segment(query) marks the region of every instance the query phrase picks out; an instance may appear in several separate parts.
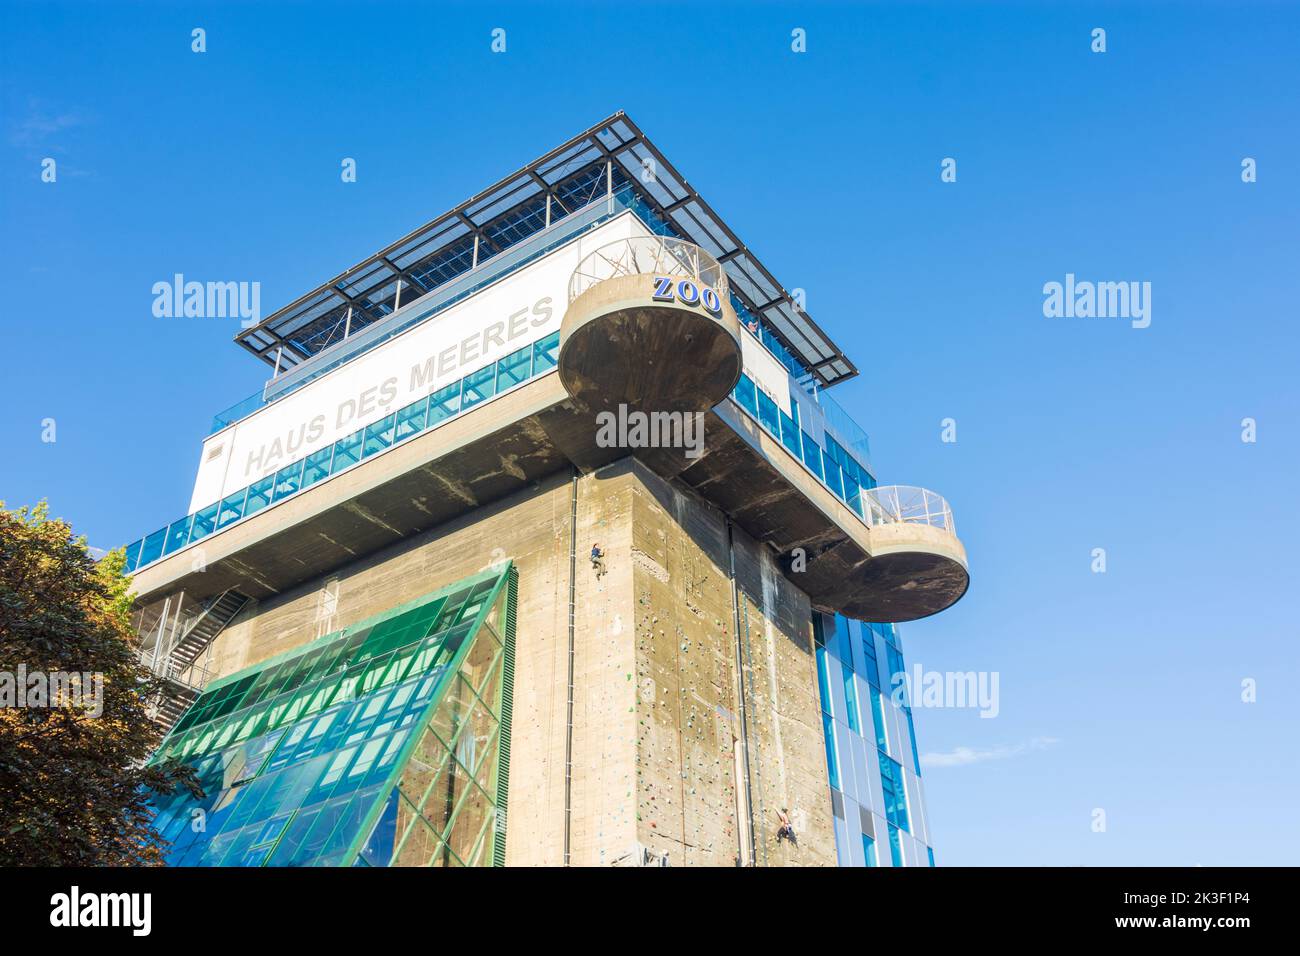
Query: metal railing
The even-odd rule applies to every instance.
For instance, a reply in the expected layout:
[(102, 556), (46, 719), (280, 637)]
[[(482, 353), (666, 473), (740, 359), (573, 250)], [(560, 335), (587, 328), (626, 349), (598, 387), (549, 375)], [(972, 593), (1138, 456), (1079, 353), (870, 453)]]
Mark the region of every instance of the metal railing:
[(205, 662), (196, 661), (188, 663), (167, 658), (155, 659), (151, 650), (140, 650), (139, 655), (140, 661), (151, 673), (199, 693), (204, 689), (210, 678), (210, 670)]
[(872, 526), (901, 523), (923, 524), (938, 528), (955, 536), (955, 529), (951, 509), (943, 497), (927, 489), (917, 487), (893, 485), (864, 489), (863, 494), (867, 521)]
[(568, 297), (570, 303), (597, 283), (619, 276), (651, 274), (691, 279), (702, 288), (712, 288), (720, 298), (725, 298), (728, 287), (726, 274), (721, 264), (711, 255), (693, 243), (667, 236), (645, 236), (618, 240), (601, 246), (582, 260), (571, 276)]

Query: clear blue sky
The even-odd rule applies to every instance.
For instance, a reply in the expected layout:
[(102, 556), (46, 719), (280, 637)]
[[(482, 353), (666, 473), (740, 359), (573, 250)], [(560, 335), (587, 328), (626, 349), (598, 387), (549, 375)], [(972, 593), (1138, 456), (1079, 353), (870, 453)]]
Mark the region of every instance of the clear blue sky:
[[(410, 6), (319, 3), (5, 5), (1, 17), (4, 336), (0, 495), (11, 505), (45, 498), (99, 547), (118, 546), (184, 513), (211, 414), (258, 389), (265, 369), (231, 342), (232, 321), (153, 318), (151, 284), (172, 277), (260, 281), (266, 314), (617, 109), (626, 109), (788, 288), (806, 288), (809, 310), (863, 371), (834, 393), (870, 433), (881, 483), (922, 484), (949, 496), (974, 569), (971, 593), (948, 613), (903, 629), (909, 661), (929, 669), (998, 671), (1002, 713), (990, 720), (968, 710), (916, 710), (921, 751), (950, 757), (924, 774), (939, 864), (1294, 864), (1298, 840), (1297, 679), (1297, 303), (1300, 299), (1300, 15), (1294, 5), (809, 5)], [(1045, 319), (1042, 286), (1071, 272), (1084, 279), (1152, 282), (1152, 326), (1138, 331), (1121, 319)], [(359, 182), (340, 183), (341, 158), (357, 158)], [(507, 29), (507, 54), (489, 52), (491, 28)], [(58, 160), (58, 183), (39, 182), (44, 156)], [(958, 182), (940, 183), (942, 158), (958, 159)], [(1258, 183), (1241, 183), (1242, 157), (1258, 160)], [(1107, 53), (1090, 53), (1091, 28), (1107, 29)], [(194, 26), (207, 29), (208, 53), (189, 52)], [(808, 53), (790, 52), (792, 28), (807, 29)], [(1108, 573), (1091, 573), (1091, 549), (1106, 548)], [(1242, 679), (1258, 681), (1258, 703), (1240, 702)], [(1258, 420), (1258, 442), (1239, 440), (1245, 416)], [(940, 442), (940, 421), (957, 420), (957, 443)], [(57, 420), (57, 443), (41, 443), (41, 420)], [(1107, 833), (1090, 832), (1095, 807), (1107, 811)]]

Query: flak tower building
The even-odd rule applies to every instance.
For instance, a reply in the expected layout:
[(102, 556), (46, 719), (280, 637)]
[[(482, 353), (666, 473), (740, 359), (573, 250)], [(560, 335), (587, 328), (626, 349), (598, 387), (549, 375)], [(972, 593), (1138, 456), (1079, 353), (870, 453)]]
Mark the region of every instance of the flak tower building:
[(911, 715), (890, 684), (903, 665), (896, 624), (940, 612), (968, 588), (967, 561), (944, 498), (917, 487), (876, 485), (865, 434), (831, 398), (833, 385), (857, 373), (851, 362), (626, 115), (618, 113), (301, 297), (235, 339), (268, 370), (263, 389), (217, 416), (202, 446), (189, 513), (127, 547), (145, 663), (168, 680), (156, 712), (170, 730), (155, 759), (182, 758), (196, 767), (207, 796), (178, 795), (156, 807), (174, 865), (480, 866), (521, 865), (818, 866), (933, 864)]

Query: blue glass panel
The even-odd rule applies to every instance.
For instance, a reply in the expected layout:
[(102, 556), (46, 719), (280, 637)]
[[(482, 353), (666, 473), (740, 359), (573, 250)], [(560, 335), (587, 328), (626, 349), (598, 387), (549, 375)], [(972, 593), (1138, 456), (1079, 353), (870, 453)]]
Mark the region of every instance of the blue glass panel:
[(278, 501), (296, 492), (300, 489), (304, 462), (298, 461), (280, 470), (275, 477), (273, 489), (273, 500)]
[(167, 540), (164, 550), (164, 554), (170, 554), (183, 547), (188, 543), (190, 527), (192, 523), (192, 516), (188, 516), (173, 523), (169, 528)]
[(916, 736), (911, 709), (909, 706), (905, 711), (907, 718), (911, 748), (914, 760), (913, 766), (916, 768), (916, 773), (920, 776), (920, 769), (919, 754), (916, 742)]
[(828, 660), (824, 647), (819, 645), (816, 648), (816, 654), (819, 692), (821, 708), (824, 713), (831, 713), (831, 702), (828, 684)]
[(245, 516), (252, 515), (270, 504), (272, 491), (275, 480), (274, 476), (269, 476), (256, 482), (249, 486), (245, 507)]
[(756, 389), (754, 383), (748, 376), (742, 373), (733, 393), (738, 403), (743, 408), (756, 418), (758, 414), (757, 406)]
[(361, 456), (362, 432), (359, 430), (335, 443), (333, 457), (331, 465), (331, 474), (337, 473), (343, 469), (359, 461)]
[(863, 833), (862, 840), (865, 862), (865, 867), (877, 867), (877, 863), (875, 845), (875, 841), (869, 836)]
[(140, 539), (125, 547), (125, 559), (124, 570), (128, 573), (134, 570), (138, 565), (140, 554), (144, 539)]
[(894, 867), (902, 867), (904, 864), (899, 829), (891, 824), (889, 827), (889, 835), (891, 850), (891, 858)]
[(500, 359), (497, 364), (496, 390), (498, 393), (527, 380), (530, 376), (532, 353), (532, 347), (526, 347)]
[[(891, 695), (895, 700), (905, 705), (909, 703), (906, 692), (905, 679), (905, 665), (901, 653), (891, 644), (887, 641), (885, 645), (887, 660), (888, 681)], [(902, 688), (900, 697), (899, 688)]]
[(219, 529), (243, 517), (243, 512), (247, 489), (241, 489), (221, 501), (216, 518), (216, 528)]
[(396, 415), (394, 442), (400, 442), (420, 432), (425, 428), (426, 416), (428, 402), (427, 398), (423, 398), (418, 401), (399, 410)]
[(804, 463), (819, 479), (823, 478), (821, 450), (806, 431), (802, 433)]
[(466, 376), (463, 380), (463, 393), (462, 410), (466, 410), (478, 403), (492, 396), (495, 388), (495, 369), (492, 365)]
[(439, 422), (455, 415), (460, 411), (461, 391), (461, 382), (458, 381), (433, 393), (429, 399), (428, 423), (430, 427)]
[(780, 433), (779, 410), (773, 399), (761, 390), (757, 393), (758, 409), (759, 422), (772, 434), (779, 437)]
[(927, 852), (929, 864), (930, 867), (935, 867), (935, 859), (933, 849), (927, 846)]
[(139, 566), (147, 565), (161, 556), (169, 528), (163, 528), (147, 536), (144, 540), (142, 547)]
[(835, 495), (842, 500), (845, 498), (841, 468), (832, 460), (827, 457), (824, 461), (825, 469), (825, 480), (828, 486)]
[(220, 504), (214, 504), (195, 513), (189, 537), (190, 543), (202, 539), (215, 530), (216, 519)]
[(822, 720), (823, 724), (824, 738), (830, 785), (835, 789), (840, 789), (834, 734), (834, 722), (828, 714), (823, 714)]
[(875, 732), (875, 738), (878, 749), (882, 751), (888, 751), (888, 737), (884, 714), (882, 698), (879, 689), (872, 685), (870, 692)]
[(860, 485), (854, 480), (846, 475), (845, 480), (845, 499), (851, 508), (861, 517), (865, 517)]
[(395, 415), (389, 415), (383, 419), (368, 426), (364, 430), (364, 437), (363, 456), (368, 457), (390, 446), (393, 442)]
[(800, 430), (794, 419), (780, 411), (780, 421), (781, 425), (780, 436), (783, 445), (798, 458), (801, 454), (800, 435)]
[(846, 721), (851, 731), (860, 732), (857, 697), (853, 670), (848, 664), (842, 663), (841, 666), (844, 691), (846, 703)]
[(330, 474), (330, 466), (333, 453), (333, 444), (308, 456), (305, 460), (302, 482), (302, 488), (306, 488), (321, 480)]
[(533, 364), (532, 375), (539, 375), (555, 367), (558, 363), (558, 356), (560, 335), (557, 331), (533, 344)]

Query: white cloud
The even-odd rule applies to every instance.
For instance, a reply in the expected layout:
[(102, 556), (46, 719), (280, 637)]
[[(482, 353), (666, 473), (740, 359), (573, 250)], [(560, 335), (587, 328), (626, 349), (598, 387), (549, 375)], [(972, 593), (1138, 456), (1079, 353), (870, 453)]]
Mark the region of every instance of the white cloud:
[(1034, 751), (1046, 749), (1060, 743), (1059, 739), (1050, 737), (1035, 737), (1024, 743), (987, 748), (958, 747), (951, 751), (943, 753), (926, 753), (921, 756), (921, 765), (927, 768), (964, 766), (991, 760), (1006, 759)]

